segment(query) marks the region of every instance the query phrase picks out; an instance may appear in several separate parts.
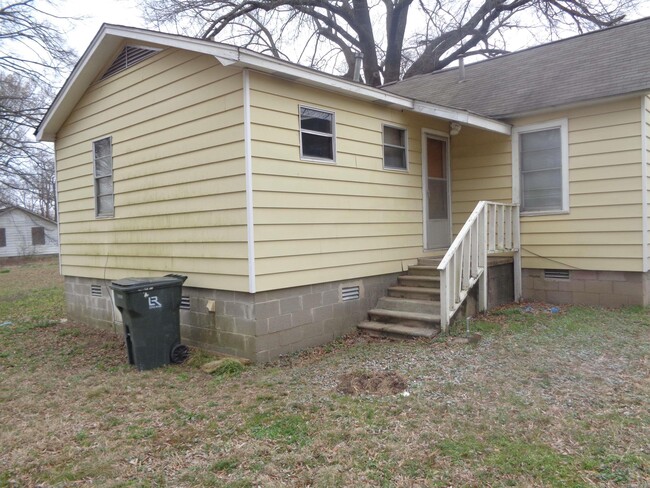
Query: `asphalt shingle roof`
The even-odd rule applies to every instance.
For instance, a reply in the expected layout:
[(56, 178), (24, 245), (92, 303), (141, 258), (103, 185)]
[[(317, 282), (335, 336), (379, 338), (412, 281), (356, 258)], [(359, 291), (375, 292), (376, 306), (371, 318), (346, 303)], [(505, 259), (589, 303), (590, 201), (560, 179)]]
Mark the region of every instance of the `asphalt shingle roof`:
[(650, 90), (650, 17), (618, 26), (535, 47), (496, 58), (466, 65), (464, 81), (460, 82), (458, 68), (417, 76), (383, 87), (386, 91), (423, 101), (471, 111), (486, 116), (500, 118), (568, 104)]

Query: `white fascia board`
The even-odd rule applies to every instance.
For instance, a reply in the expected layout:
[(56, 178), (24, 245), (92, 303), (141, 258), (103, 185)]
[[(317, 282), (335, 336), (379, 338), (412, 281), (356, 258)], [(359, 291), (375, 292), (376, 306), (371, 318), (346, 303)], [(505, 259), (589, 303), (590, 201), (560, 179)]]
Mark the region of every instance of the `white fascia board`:
[(321, 73), (311, 69), (265, 56), (249, 51), (240, 49), (240, 62), (252, 68), (296, 79), (331, 91), (335, 91), (402, 108), (412, 110), (413, 106), (413, 101), (407, 98), (395, 95), (382, 90), (358, 83), (345, 80), (334, 76)]
[(80, 99), (86, 89), (95, 79), (114, 53), (116, 48), (125, 40), (132, 40), (181, 49), (213, 56), (222, 64), (251, 68), (274, 74), (281, 77), (295, 79), (314, 86), (397, 108), (408, 110), (470, 125), (499, 133), (510, 134), (511, 126), (501, 122), (464, 111), (416, 101), (390, 93), (380, 89), (342, 79), (244, 49), (205, 40), (145, 30), (137, 28), (104, 24), (89, 46), (52, 104), (35, 133), (37, 140), (54, 141), (58, 130)]
[(470, 112), (450, 108), (424, 102), (414, 101), (414, 111), (421, 113), (483, 129), (507, 135), (511, 135), (512, 129), (512, 125), (486, 117), (474, 114)]

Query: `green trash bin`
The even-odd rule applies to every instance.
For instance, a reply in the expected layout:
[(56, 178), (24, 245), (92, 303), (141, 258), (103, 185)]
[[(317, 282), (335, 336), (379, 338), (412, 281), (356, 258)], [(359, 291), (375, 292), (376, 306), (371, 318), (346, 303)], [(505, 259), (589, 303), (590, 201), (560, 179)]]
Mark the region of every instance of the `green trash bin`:
[(115, 304), (122, 316), (129, 363), (135, 365), (140, 371), (152, 369), (173, 363), (183, 362), (188, 356), (188, 348), (180, 343), (180, 308), (182, 296), (182, 286), (187, 277), (181, 275), (171, 274), (158, 278), (125, 278), (111, 283), (110, 288), (114, 291)]

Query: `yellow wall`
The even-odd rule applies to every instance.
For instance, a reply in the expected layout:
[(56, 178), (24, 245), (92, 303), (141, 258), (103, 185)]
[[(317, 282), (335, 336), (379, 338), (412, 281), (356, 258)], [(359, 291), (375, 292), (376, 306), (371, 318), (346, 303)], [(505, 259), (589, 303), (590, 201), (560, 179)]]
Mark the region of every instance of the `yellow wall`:
[[(515, 125), (525, 125), (568, 117), (569, 143), (569, 192), (570, 210), (569, 214), (523, 217), (521, 226), (523, 255), (523, 267), (540, 268), (642, 271), (642, 236), (641, 121), (640, 98), (633, 98), (571, 109), (510, 121)], [(470, 130), (455, 138), (452, 145), (452, 175), (454, 222), (456, 231), (479, 199), (511, 201), (511, 148), (509, 138), (493, 135), (479, 137)]]
[[(168, 49), (127, 70), (91, 86), (58, 134), (56, 145), (61, 241), (61, 261), (64, 275), (113, 279), (128, 276), (157, 276), (171, 272), (190, 274), (187, 285), (220, 288), (227, 281), (229, 289), (246, 291), (248, 287), (243, 130), (242, 70), (220, 66), (212, 57)], [(92, 154), (92, 141), (112, 135), (115, 202), (115, 218), (95, 219)]]
[[(402, 271), (406, 264), (423, 255), (421, 137), (422, 128), (447, 130), (448, 123), (317, 90), (260, 74), (251, 73), (251, 106), (256, 272), (257, 291)], [(335, 164), (300, 160), (299, 104), (335, 112), (337, 153)], [(396, 124), (408, 129), (409, 172), (383, 170), (382, 123)]]

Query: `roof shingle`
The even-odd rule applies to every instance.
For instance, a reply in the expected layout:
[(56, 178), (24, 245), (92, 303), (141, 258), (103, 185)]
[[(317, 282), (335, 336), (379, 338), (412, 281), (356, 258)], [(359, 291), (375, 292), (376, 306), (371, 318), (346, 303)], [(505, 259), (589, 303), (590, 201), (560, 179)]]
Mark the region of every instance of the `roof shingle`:
[(466, 65), (464, 81), (459, 82), (458, 67), (429, 74), (417, 76), (382, 87), (389, 92), (423, 101), (471, 111), (486, 116), (501, 118), (574, 103), (650, 90), (650, 17), (618, 26), (535, 47), (496, 58)]

